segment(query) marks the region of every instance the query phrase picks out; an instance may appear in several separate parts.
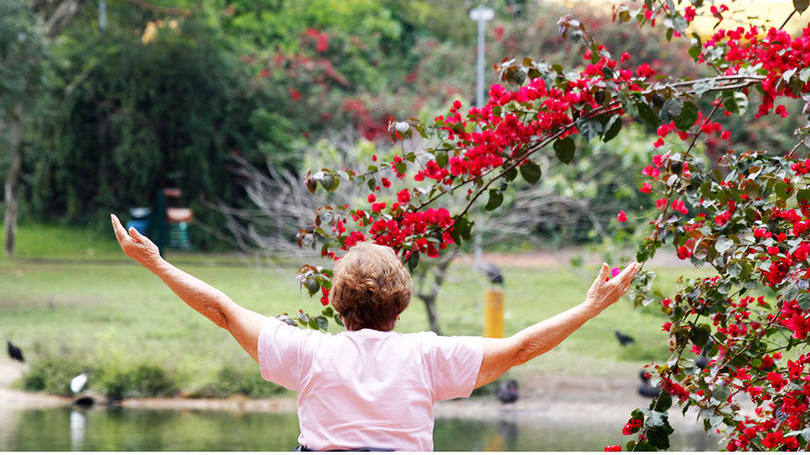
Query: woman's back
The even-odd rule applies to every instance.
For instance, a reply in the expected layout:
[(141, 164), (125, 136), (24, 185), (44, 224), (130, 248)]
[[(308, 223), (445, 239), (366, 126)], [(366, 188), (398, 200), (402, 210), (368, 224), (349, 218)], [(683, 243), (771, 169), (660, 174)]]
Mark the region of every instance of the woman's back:
[(440, 337), (430, 332), (403, 334), (366, 329), (333, 335), (291, 327), (274, 318), (267, 318), (259, 337), (259, 360), (263, 377), (298, 392), (298, 412), (301, 431), (299, 443), (311, 449), (338, 449), (366, 447), (401, 450), (432, 451), (433, 401), (469, 396), (475, 383), (483, 354), (483, 341), (476, 337)]

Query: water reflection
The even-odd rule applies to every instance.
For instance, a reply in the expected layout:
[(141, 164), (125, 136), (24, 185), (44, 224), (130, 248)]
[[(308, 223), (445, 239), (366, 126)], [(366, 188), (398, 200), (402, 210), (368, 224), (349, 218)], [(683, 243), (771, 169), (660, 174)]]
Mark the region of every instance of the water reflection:
[(86, 419), (82, 413), (76, 410), (71, 410), (70, 419), (70, 426), (71, 448), (72, 451), (82, 451), (85, 432), (85, 425)]
[(499, 420), (497, 423), (497, 432), (488, 435), (483, 442), (482, 451), (515, 451), (517, 446), (518, 427), (516, 423), (508, 420)]
[[(15, 418), (4, 420), (14, 428), (0, 428), (0, 433), (8, 433), (10, 437), (0, 438), (0, 451), (64, 451), (68, 450), (103, 451), (291, 451), (297, 444), (298, 424), (296, 414), (252, 413), (239, 413), (208, 411), (164, 411), (97, 407), (86, 411), (68, 408), (17, 411)], [(573, 422), (557, 422), (547, 419), (537, 419), (510, 413), (492, 420), (436, 419), (434, 442), (436, 451), (512, 451), (601, 450), (606, 443), (623, 439), (614, 423), (584, 425)], [(673, 450), (717, 450), (716, 443), (696, 427), (675, 432), (672, 440)]]

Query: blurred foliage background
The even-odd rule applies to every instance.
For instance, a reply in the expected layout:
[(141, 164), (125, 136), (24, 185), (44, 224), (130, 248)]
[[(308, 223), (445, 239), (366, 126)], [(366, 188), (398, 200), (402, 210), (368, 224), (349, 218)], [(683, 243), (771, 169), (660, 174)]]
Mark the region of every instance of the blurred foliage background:
[[(477, 1), (343, 0), (290, 1), (280, 0), (189, 0), (171, 1), (7, 0), (1, 7), (0, 140), (10, 152), (0, 154), (0, 170), (8, 182), (19, 156), (19, 218), (22, 223), (70, 224), (106, 233), (108, 212), (124, 213), (128, 207), (151, 205), (160, 187), (179, 186), (199, 225), (209, 229), (194, 231), (193, 245), (204, 250), (232, 248), (221, 236), (212, 235), (223, 222), (222, 215), (204, 201), (219, 200), (235, 208), (250, 205), (233, 167), (237, 155), (261, 169), (268, 165), (302, 175), (314, 164), (305, 158), (318, 141), (334, 131), (352, 131), (364, 147), (383, 153), (389, 146), (385, 130), (391, 118), (419, 117), (428, 121), (458, 98), (468, 105), (474, 100), (475, 24), (467, 15)], [(562, 6), (555, 2), (533, 0), (490, 0), (496, 19), (487, 25), (487, 61), (527, 56), (575, 69), (583, 64), (582, 51), (558, 35), (556, 20), (566, 13), (581, 19), (587, 30), (616, 54), (626, 51), (632, 55), (630, 65), (648, 61), (659, 73), (693, 77), (705, 71), (684, 58), (689, 40), (676, 38), (671, 44), (656, 30), (613, 25), (608, 11), (586, 3)], [(621, 229), (611, 221), (619, 211), (646, 208), (636, 190), (638, 165), (655, 153), (646, 137), (654, 133), (638, 125), (630, 140), (583, 152), (571, 169), (544, 169), (541, 195), (562, 194), (584, 200), (593, 213), (576, 216), (568, 209), (565, 218), (542, 217), (508, 246), (520, 248), (550, 241), (554, 246), (596, 241)], [(763, 117), (754, 129), (732, 129), (743, 147), (780, 149), (790, 136), (792, 125), (774, 127)], [(59, 17), (59, 5), (75, 7), (70, 16)], [(24, 131), (18, 148), (14, 144), (14, 125)], [(709, 142), (705, 150), (713, 158), (721, 152)], [(489, 70), (487, 85), (495, 82), (494, 72)], [(103, 28), (99, 8), (106, 5)], [(516, 207), (506, 203), (504, 213)]]

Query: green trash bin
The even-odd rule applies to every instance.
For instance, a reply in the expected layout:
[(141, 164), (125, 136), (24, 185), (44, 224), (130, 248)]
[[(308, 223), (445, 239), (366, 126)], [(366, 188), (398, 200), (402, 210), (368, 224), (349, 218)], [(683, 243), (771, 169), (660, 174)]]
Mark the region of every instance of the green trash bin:
[(192, 248), (188, 232), (189, 223), (185, 222), (169, 223), (169, 248), (186, 251), (190, 251)]

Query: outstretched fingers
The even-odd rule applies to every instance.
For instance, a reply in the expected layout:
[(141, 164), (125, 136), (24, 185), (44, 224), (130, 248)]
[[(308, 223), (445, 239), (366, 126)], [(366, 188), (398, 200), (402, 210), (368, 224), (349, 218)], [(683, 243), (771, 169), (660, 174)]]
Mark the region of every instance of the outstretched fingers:
[(600, 283), (611, 280), (610, 279), (610, 270), (609, 266), (605, 263), (603, 263), (600, 270), (599, 279)]
[(634, 278), (641, 266), (636, 262), (632, 262), (616, 277), (621, 289), (623, 293), (628, 289)]
[(133, 225), (129, 230), (129, 234), (135, 241), (142, 244), (145, 238)]
[(123, 245), (124, 242), (128, 235), (126, 230), (116, 215), (111, 214), (111, 220), (114, 232), (119, 243), (119, 244)]

